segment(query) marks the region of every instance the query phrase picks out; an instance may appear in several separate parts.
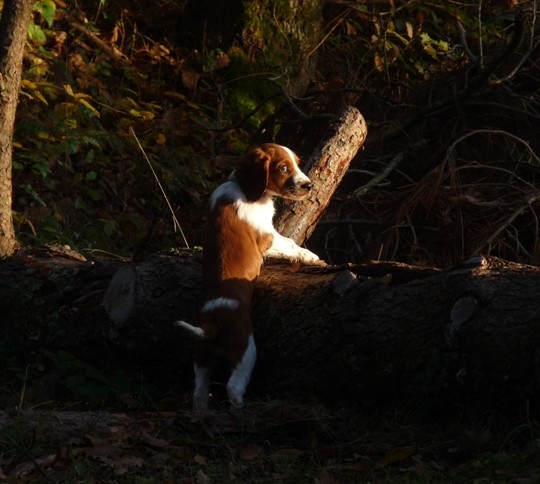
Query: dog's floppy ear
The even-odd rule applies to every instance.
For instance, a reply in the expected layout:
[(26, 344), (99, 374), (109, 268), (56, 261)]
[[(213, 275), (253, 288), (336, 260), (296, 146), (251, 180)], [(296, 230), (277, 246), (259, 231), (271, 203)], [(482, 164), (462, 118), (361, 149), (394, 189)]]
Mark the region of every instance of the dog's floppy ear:
[(258, 148), (243, 156), (239, 161), (235, 172), (236, 178), (248, 201), (252, 202), (260, 199), (266, 189), (268, 180), (269, 165), (274, 153), (272, 148), (265, 150)]

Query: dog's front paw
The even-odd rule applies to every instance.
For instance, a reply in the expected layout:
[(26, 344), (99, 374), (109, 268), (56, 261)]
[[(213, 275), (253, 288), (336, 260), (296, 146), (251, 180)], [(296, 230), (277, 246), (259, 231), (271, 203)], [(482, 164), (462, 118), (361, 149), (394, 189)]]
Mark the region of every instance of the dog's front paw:
[(299, 255), (299, 262), (303, 263), (304, 264), (316, 264), (325, 263), (319, 257), (319, 256), (312, 252), (307, 249), (301, 248), (301, 251)]

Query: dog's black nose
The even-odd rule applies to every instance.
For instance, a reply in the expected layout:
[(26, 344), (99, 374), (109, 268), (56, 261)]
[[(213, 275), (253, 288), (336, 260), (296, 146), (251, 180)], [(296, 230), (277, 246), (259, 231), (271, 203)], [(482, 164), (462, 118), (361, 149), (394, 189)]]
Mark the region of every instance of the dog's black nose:
[(313, 188), (314, 184), (310, 181), (302, 183), (301, 187), (306, 190), (311, 190)]

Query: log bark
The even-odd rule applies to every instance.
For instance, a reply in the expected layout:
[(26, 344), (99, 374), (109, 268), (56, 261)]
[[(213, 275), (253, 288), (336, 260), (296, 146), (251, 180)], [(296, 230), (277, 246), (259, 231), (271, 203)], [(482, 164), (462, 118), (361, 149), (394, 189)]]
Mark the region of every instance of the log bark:
[[(257, 285), (253, 310), (259, 358), (252, 386), (256, 391), (270, 394), (297, 393), (331, 399), (357, 399), (364, 402), (398, 399), (413, 401), (423, 399), (431, 405), (434, 399), (498, 401), (502, 404), (533, 398), (538, 393), (540, 368), (540, 308), (535, 302), (540, 290), (540, 268), (478, 258), (472, 266), (446, 271), (416, 268), (396, 263), (377, 263), (346, 267), (306, 268), (296, 272), (281, 264), (265, 266)], [(121, 285), (132, 289), (134, 311), (119, 321), (110, 320), (109, 334), (117, 344), (125, 345), (140, 357), (158, 346), (162, 355), (174, 354), (179, 366), (191, 375), (190, 350), (181, 334), (174, 335), (173, 320), (196, 313), (199, 277), (194, 258), (165, 258), (132, 268), (129, 273), (134, 280)], [(157, 274), (168, 274), (169, 287)], [(142, 338), (138, 331), (144, 327), (149, 334)], [(114, 308), (108, 306), (107, 312), (114, 315)]]
[(318, 145), (309, 158), (304, 170), (316, 186), (306, 200), (300, 202), (286, 201), (274, 221), (276, 229), (283, 235), (291, 238), (300, 245), (309, 238), (346, 172), (351, 161), (363, 144), (367, 135), (367, 125), (361, 113), (355, 107), (347, 106), (330, 126)]
[[(540, 291), (540, 268), (480, 258), (474, 264), (449, 270), (424, 269), (391, 262), (338, 267), (304, 268), (296, 272), (283, 264), (266, 264), (257, 283), (252, 307), (259, 358), (248, 393), (277, 397), (284, 394), (304, 395), (333, 401), (388, 402), (395, 399), (431, 405), (435, 402), (464, 404), (476, 400), (493, 405), (511, 405), (528, 399), (537, 402), (540, 377), (540, 307), (537, 302)], [(192, 339), (172, 324), (179, 318), (195, 321), (200, 295), (200, 254), (186, 251), (176, 255), (161, 255), (137, 264), (115, 261), (87, 262), (80, 260), (19, 255), (0, 263), (0, 306), (4, 338), (17, 352), (31, 364), (40, 348), (50, 351), (66, 350), (98, 367), (145, 368), (147, 380), (173, 382), (178, 395), (189, 394), (192, 383)], [(122, 298), (111, 297), (111, 292), (122, 294)]]

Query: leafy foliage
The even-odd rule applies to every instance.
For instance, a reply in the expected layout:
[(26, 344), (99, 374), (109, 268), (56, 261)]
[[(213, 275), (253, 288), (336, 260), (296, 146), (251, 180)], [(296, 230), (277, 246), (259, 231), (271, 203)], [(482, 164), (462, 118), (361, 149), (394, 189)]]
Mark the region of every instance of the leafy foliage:
[(393, 2), (354, 2), (345, 3), (341, 6), (329, 6), (326, 13), (329, 33), (327, 40), (321, 47), (320, 73), (326, 81), (348, 75), (347, 85), (368, 88), (372, 93), (383, 94), (394, 102), (405, 101), (412, 90), (422, 89), (425, 82), (448, 73), (460, 71), (464, 66), (470, 66), (472, 60), (469, 56), (471, 46), (478, 46), (487, 52), (504, 42), (505, 6), (496, 2), (490, 2), (488, 21), (480, 20), (478, 4), (461, 2)]
[[(222, 167), (216, 166), (217, 147), (238, 149), (246, 142), (244, 133), (210, 132), (209, 127), (215, 126), (216, 108), (203, 104), (208, 91), (192, 80), (200, 74), (180, 70), (188, 61), (168, 47), (137, 34), (134, 25), (121, 31), (122, 19), (118, 19), (109, 42), (101, 42), (98, 37), (101, 33), (97, 23), (80, 24), (64, 9), (54, 10), (54, 2), (44, 1), (36, 5), (37, 16), (31, 27), (15, 140), (14, 172), (15, 188), (15, 219), (18, 223), (19, 235), (27, 244), (57, 241), (82, 249), (97, 248), (131, 254), (150, 239), (150, 245), (145, 250), (183, 243), (173, 231), (168, 210), (139, 146), (141, 145), (187, 229), (191, 240), (195, 240), (199, 233), (190, 225), (199, 223), (201, 202), (213, 187), (212, 179), (219, 180)], [(116, 45), (133, 54), (130, 59)], [(206, 70), (222, 68), (219, 63)], [(50, 29), (55, 16), (55, 30)], [(95, 46), (107, 49), (103, 53)]]

